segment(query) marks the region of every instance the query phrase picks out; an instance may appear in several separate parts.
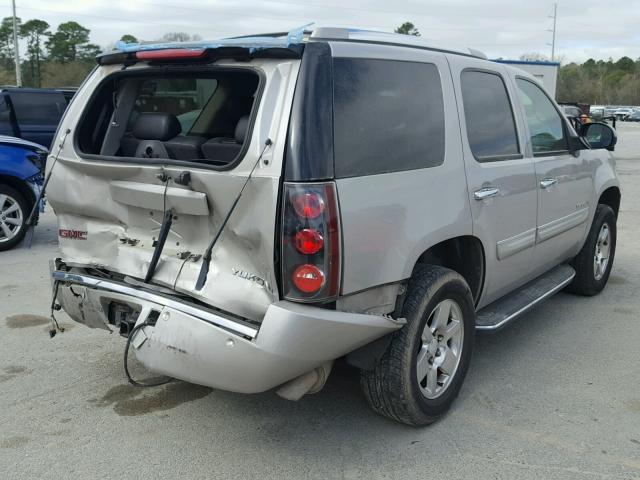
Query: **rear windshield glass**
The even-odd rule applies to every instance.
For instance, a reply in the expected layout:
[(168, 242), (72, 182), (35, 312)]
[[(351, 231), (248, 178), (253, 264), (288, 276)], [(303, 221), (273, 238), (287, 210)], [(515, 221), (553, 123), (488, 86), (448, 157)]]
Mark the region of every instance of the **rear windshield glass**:
[(336, 58), (334, 62), (334, 129), (335, 171), (337, 177), (348, 177), (377, 174), (431, 167), (443, 164), (445, 139), (443, 94), (439, 72), (435, 64), (387, 60)]
[(79, 126), (77, 144), (81, 153), (113, 157), (183, 160), (217, 166), (227, 166), (240, 159), (250, 126), (250, 119), (259, 83), (259, 76), (253, 71), (237, 69), (233, 71), (228, 69), (186, 73), (153, 72), (121, 74), (106, 82), (94, 96)]

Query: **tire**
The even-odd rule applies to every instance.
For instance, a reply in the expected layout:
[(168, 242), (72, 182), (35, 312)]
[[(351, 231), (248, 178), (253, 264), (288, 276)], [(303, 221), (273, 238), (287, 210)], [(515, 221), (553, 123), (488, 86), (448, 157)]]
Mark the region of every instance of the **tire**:
[[(566, 290), (572, 293), (587, 296), (592, 296), (602, 291), (608, 280), (614, 260), (617, 234), (616, 225), (616, 217), (614, 211), (607, 205), (599, 204), (596, 209), (593, 222), (586, 240), (580, 252), (570, 263), (576, 271), (574, 279)], [(596, 258), (597, 252), (604, 253), (604, 244), (600, 245), (599, 250), (596, 249), (606, 224), (608, 231), (607, 258), (606, 265), (600, 265), (599, 272), (596, 268)]]
[[(375, 367), (361, 372), (361, 385), (365, 396), (372, 409), (377, 413), (399, 422), (414, 426), (422, 426), (432, 423), (448, 411), (459, 392), (468, 369), (472, 353), (475, 330), (475, 310), (471, 292), (465, 280), (457, 272), (438, 266), (428, 266), (414, 274), (410, 281), (401, 316), (407, 320), (407, 324), (395, 333), (387, 350)], [(437, 335), (423, 342), (430, 334), (425, 331), (425, 325), (430, 330), (437, 318), (436, 313), (447, 311), (443, 305), (451, 306), (450, 311), (455, 313), (462, 331), (451, 339), (438, 342)], [(437, 386), (429, 391), (429, 383), (433, 376), (428, 375), (420, 383), (418, 379), (419, 354), (429, 373), (440, 363), (444, 368), (447, 358), (449, 366), (453, 364), (452, 358), (458, 358), (455, 369), (447, 368), (454, 373), (443, 384), (439, 393), (440, 381), (446, 371), (436, 368)], [(454, 352), (454, 342), (461, 341), (457, 356), (448, 357)], [(450, 328), (455, 324), (451, 312), (445, 321)], [(438, 346), (434, 354), (433, 347), (434, 340)], [(442, 328), (435, 331), (443, 332)]]
[(0, 251), (8, 250), (14, 247), (21, 242), (27, 232), (26, 221), (30, 211), (29, 205), (22, 194), (13, 188), (5, 185), (0, 184)]

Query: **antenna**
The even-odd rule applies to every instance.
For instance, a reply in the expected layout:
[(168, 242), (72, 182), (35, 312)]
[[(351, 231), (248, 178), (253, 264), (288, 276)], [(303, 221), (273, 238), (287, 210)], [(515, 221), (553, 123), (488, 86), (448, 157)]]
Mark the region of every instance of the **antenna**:
[(551, 61), (555, 61), (555, 54), (556, 36), (557, 14), (557, 8), (558, 4), (556, 1), (554, 4), (553, 14), (548, 17), (553, 19), (553, 28), (546, 30), (552, 33), (552, 43), (547, 43), (547, 45), (551, 46)]

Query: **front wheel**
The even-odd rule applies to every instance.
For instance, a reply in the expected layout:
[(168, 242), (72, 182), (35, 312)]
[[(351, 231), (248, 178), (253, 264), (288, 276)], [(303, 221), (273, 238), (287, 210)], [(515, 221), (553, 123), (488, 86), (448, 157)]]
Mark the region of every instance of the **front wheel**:
[(616, 225), (616, 217), (614, 211), (608, 205), (598, 204), (592, 225), (584, 245), (580, 252), (571, 262), (576, 271), (574, 279), (567, 288), (569, 292), (587, 296), (594, 296), (606, 286), (612, 267), (615, 254), (617, 234)]
[(361, 382), (365, 396), (374, 411), (399, 422), (415, 426), (426, 425), (434, 421), (448, 410), (459, 392), (470, 363), (475, 329), (475, 308), (470, 290), (464, 279), (454, 271), (438, 266), (428, 266), (416, 273), (411, 280), (401, 316), (407, 320), (407, 324), (394, 335), (387, 351), (373, 369), (362, 371)]

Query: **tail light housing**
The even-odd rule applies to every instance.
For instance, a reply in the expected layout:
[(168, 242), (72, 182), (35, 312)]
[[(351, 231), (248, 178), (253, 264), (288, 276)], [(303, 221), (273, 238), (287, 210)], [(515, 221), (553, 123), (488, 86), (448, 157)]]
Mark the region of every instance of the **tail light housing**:
[(301, 302), (325, 302), (335, 299), (338, 295), (340, 287), (341, 263), (341, 244), (337, 194), (334, 182), (308, 184), (296, 183), (285, 183), (283, 193), (283, 213), (281, 233), (281, 274), (284, 299)]

